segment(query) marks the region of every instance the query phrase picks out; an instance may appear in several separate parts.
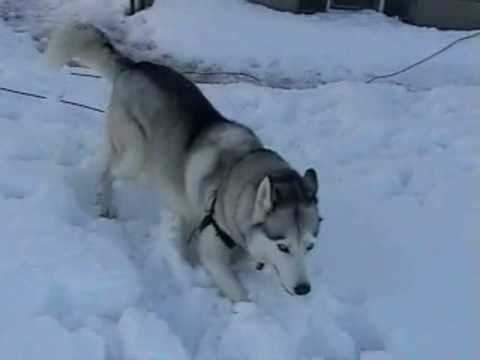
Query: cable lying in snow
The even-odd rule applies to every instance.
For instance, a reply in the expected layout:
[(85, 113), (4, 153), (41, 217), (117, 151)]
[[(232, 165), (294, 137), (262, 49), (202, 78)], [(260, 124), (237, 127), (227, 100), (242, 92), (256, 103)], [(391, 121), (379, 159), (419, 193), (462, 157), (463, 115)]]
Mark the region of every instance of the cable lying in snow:
[[(218, 84), (222, 84), (246, 81), (260, 86), (264, 86), (272, 88), (290, 89), (299, 88), (307, 88), (310, 86), (301, 86), (275, 85), (267, 80), (263, 80), (253, 75), (241, 72), (207, 72), (185, 71), (177, 70), (197, 83)], [(397, 71), (380, 75), (376, 75), (363, 82), (369, 84), (381, 79), (390, 78), (409, 71), (414, 68), (438, 56), (461, 42), (475, 38), (480, 36), (480, 32), (477, 32), (457, 39), (430, 55), (419, 60)], [(71, 72), (70, 75), (95, 78), (102, 78), (99, 75), (89, 74), (78, 72)], [(326, 82), (320, 81), (310, 87), (314, 87), (319, 84), (325, 84)], [(223, 77), (223, 79), (218, 80), (219, 77)], [(214, 79), (216, 76), (217, 80)]]
[[(187, 76), (194, 77), (196, 83), (214, 83), (221, 84), (222, 82), (209, 81), (201, 78), (216, 76), (227, 76), (232, 77), (237, 80), (242, 78), (261, 86), (267, 86), (273, 88), (282, 88), (289, 89), (294, 87), (271, 86), (266, 84), (258, 78), (250, 74), (239, 72), (201, 72), (189, 71), (187, 72), (181, 72)], [(386, 74), (375, 76), (364, 82), (370, 84), (377, 80), (393, 77), (406, 72), (438, 56), (461, 42), (478, 37), (480, 37), (480, 32), (475, 32), (475, 33), (459, 38), (455, 40), (439, 50), (428, 56), (404, 68), (394, 72)], [(0, 87), (1, 91), (9, 92), (14, 94), (36, 98), (44, 100), (48, 99), (46, 96), (4, 87)], [(59, 99), (60, 102), (68, 105), (75, 106), (94, 111), (104, 113), (104, 110), (68, 100), (63, 99)], [(102, 77), (99, 75), (77, 72), (70, 72), (70, 75), (85, 77), (89, 77), (97, 79)]]
[[(186, 71), (180, 72), (188, 77), (192, 78), (193, 81), (197, 83), (206, 83), (221, 84), (224, 82), (209, 81), (207, 77), (222, 76), (227, 76), (233, 78), (238, 81), (247, 80), (260, 86), (266, 86), (274, 88), (278, 87), (280, 88), (282, 87), (276, 86), (268, 85), (263, 82), (257, 77), (253, 75), (241, 72), (206, 72)], [(71, 71), (70, 75), (82, 77), (87, 77), (99, 79), (103, 77), (95, 74), (84, 73), (76, 71)]]
[[(8, 92), (14, 94), (24, 96), (31, 97), (43, 100), (47, 100), (49, 98), (45, 96), (29, 92), (21, 91), (9, 88), (4, 87), (0, 87), (0, 91)], [(61, 103), (86, 109), (102, 113), (104, 113), (104, 110), (96, 108), (91, 106), (68, 100), (60, 98), (59, 100)]]
[(475, 33), (471, 34), (457, 39), (447, 45), (439, 50), (424, 58), (404, 68), (394, 72), (382, 75), (374, 76), (365, 83), (369, 84), (377, 80), (382, 79), (393, 77), (402, 73), (404, 73), (432, 59), (456, 45), (461, 42), (480, 36), (480, 31)]
[(45, 96), (27, 92), (21, 91), (3, 87), (0, 87), (0, 90), (7, 92), (9, 92), (15, 94), (31, 97), (42, 99), (48, 99)]

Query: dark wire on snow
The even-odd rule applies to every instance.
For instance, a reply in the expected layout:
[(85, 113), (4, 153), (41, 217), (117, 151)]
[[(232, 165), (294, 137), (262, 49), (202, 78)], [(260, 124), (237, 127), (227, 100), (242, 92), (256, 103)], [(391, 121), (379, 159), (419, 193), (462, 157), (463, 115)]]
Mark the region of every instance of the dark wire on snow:
[[(405, 72), (428, 61), (446, 51), (461, 42), (480, 36), (480, 32), (475, 32), (475, 33), (459, 38), (455, 40), (439, 50), (424, 58), (404, 68), (394, 72), (382, 75), (374, 76), (365, 83), (369, 84), (380, 79), (390, 78)], [(262, 81), (258, 78), (249, 74), (238, 72), (199, 72), (191, 71), (183, 73), (187, 75), (212, 76), (219, 75), (225, 75), (237, 77), (245, 77), (262, 85)], [(17, 90), (0, 86), (0, 91), (2, 91), (24, 96), (36, 98), (44, 100), (48, 99), (46, 96), (24, 91)], [(105, 111), (101, 109), (64, 99), (60, 99), (59, 101), (65, 104), (82, 108), (100, 113), (104, 113)], [(99, 75), (75, 72), (71, 72), (70, 75), (95, 78), (102, 78)]]
[[(395, 72), (375, 76), (364, 82), (369, 84), (380, 79), (390, 78), (406, 72), (438, 56), (461, 42), (480, 36), (480, 32), (475, 32), (475, 33), (458, 38), (437, 51)], [(230, 76), (238, 78), (247, 78), (260, 85), (266, 85), (260, 79), (250, 74), (239, 72), (203, 72), (190, 71), (182, 73), (186, 75), (203, 76)], [(101, 76), (77, 72), (71, 72), (70, 75), (97, 78), (101, 78)], [(213, 81), (198, 81), (196, 82), (212, 83), (216, 83)], [(274, 88), (276, 86), (268, 86)]]
[(258, 78), (253, 75), (241, 72), (203, 72), (189, 71), (185, 71), (187, 72), (183, 72), (183, 74), (188, 75), (209, 76), (215, 76), (220, 75), (222, 76), (227, 75), (225, 76), (242, 77), (247, 78), (262, 85), (262, 81)]
[[(21, 91), (5, 87), (0, 87), (0, 91), (8, 92), (10, 93), (24, 96), (31, 97), (43, 100), (47, 100), (49, 98), (45, 96), (33, 93), (24, 91)], [(61, 103), (86, 109), (102, 113), (104, 113), (104, 110), (93, 107), (76, 102), (64, 99), (58, 99)]]
[(101, 109), (87, 105), (79, 103), (64, 99), (60, 99), (60, 102), (65, 104), (74, 106), (90, 110), (101, 113), (104, 113), (105, 111)]
[(475, 32), (475, 33), (459, 38), (437, 51), (426, 57), (404, 68), (394, 72), (382, 75), (374, 76), (365, 83), (369, 84), (377, 80), (382, 79), (393, 77), (400, 74), (408, 71), (415, 67), (420, 65), (430, 60), (444, 52), (453, 47), (459, 43), (476, 37), (480, 36), (480, 32)]
[(48, 99), (45, 96), (27, 92), (16, 90), (4, 87), (0, 87), (0, 90), (7, 92), (9, 92), (15, 94), (31, 97), (42, 99)]
[(99, 75), (92, 74), (77, 72), (70, 72), (70, 75), (76, 76), (83, 77), (98, 78), (96, 79), (103, 78)]
[[(224, 76), (230, 76), (239, 78), (247, 78), (259, 84), (263, 84), (261, 80), (253, 75), (241, 72), (206, 72), (188, 71), (184, 71), (183, 74), (189, 76), (219, 76), (217, 75)], [(84, 73), (75, 71), (71, 71), (70, 75), (82, 77), (98, 78), (102, 78), (102, 76), (94, 74)], [(195, 82), (201, 82), (200, 80)]]

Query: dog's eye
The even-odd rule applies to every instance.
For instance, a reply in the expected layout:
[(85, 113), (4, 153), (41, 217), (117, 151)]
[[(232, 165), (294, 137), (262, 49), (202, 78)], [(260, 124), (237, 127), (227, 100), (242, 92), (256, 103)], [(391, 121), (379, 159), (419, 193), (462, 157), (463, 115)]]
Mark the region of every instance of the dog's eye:
[(309, 251), (313, 250), (313, 249), (315, 245), (314, 243), (311, 243), (307, 245), (306, 250)]
[(285, 253), (289, 253), (290, 251), (288, 247), (289, 246), (287, 246), (284, 244), (278, 244), (277, 246), (279, 250)]
[(318, 222), (319, 224), (323, 222), (324, 218), (323, 220), (323, 217), (319, 216), (318, 218)]

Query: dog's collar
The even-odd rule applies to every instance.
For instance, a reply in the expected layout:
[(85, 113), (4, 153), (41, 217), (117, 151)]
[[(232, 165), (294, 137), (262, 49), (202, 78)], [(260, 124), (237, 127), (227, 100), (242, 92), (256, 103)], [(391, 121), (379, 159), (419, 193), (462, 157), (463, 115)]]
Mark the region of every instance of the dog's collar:
[(199, 230), (202, 231), (208, 226), (212, 225), (216, 233), (216, 235), (220, 238), (227, 248), (231, 249), (231, 250), (238, 246), (236, 243), (228, 233), (221, 228), (215, 219), (214, 216), (216, 200), (216, 196), (215, 196), (210, 209), (207, 215), (203, 219), (199, 226)]
[[(202, 220), (198, 228), (199, 231), (203, 231), (208, 226), (212, 225), (217, 235), (222, 241), (228, 249), (232, 250), (238, 246), (231, 236), (224, 230), (220, 226), (214, 217), (217, 197), (218, 188), (214, 197), (209, 211), (207, 214)], [(229, 170), (229, 175), (233, 169), (252, 155), (263, 152), (271, 152), (271, 150), (261, 147), (249, 152), (238, 160)], [(258, 271), (264, 269), (264, 263), (258, 263), (256, 267)]]
[[(224, 230), (220, 226), (214, 217), (216, 201), (217, 201), (217, 194), (215, 193), (210, 209), (206, 216), (203, 219), (198, 227), (199, 231), (203, 231), (208, 226), (212, 225), (215, 231), (217, 236), (220, 238), (227, 248), (232, 249), (238, 246), (231, 236)], [(240, 163), (250, 156), (258, 152), (271, 151), (264, 148), (257, 148), (252, 151), (248, 152), (245, 156), (242, 157), (230, 168), (229, 173), (234, 168)]]
[[(232, 250), (237, 247), (237, 245), (231, 236), (221, 228), (214, 218), (214, 213), (216, 200), (216, 196), (215, 196), (208, 214), (204, 217), (198, 229), (200, 231), (202, 231), (209, 226), (213, 226), (217, 236), (221, 239), (224, 244), (228, 249)], [(261, 262), (256, 264), (256, 269), (259, 271), (263, 270), (265, 264)]]

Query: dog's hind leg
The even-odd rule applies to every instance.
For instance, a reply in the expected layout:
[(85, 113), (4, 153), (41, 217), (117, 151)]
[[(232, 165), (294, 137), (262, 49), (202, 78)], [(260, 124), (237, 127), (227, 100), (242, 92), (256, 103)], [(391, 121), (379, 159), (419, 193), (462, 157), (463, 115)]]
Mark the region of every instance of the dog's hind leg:
[(128, 111), (121, 107), (117, 107), (111, 106), (108, 117), (107, 129), (110, 145), (110, 150), (109, 154), (111, 167), (110, 167), (112, 176), (121, 179), (134, 179), (138, 177), (143, 170), (145, 159), (145, 131), (141, 125)]
[(113, 182), (115, 178), (124, 179), (134, 179), (141, 173), (144, 163), (144, 154), (145, 150), (144, 135), (140, 126), (133, 118), (129, 116), (125, 110), (119, 107), (110, 106), (107, 122), (106, 151), (106, 164), (100, 180), (100, 188), (97, 195), (97, 199), (100, 209), (100, 216), (110, 218), (116, 218), (116, 212), (113, 206)]

